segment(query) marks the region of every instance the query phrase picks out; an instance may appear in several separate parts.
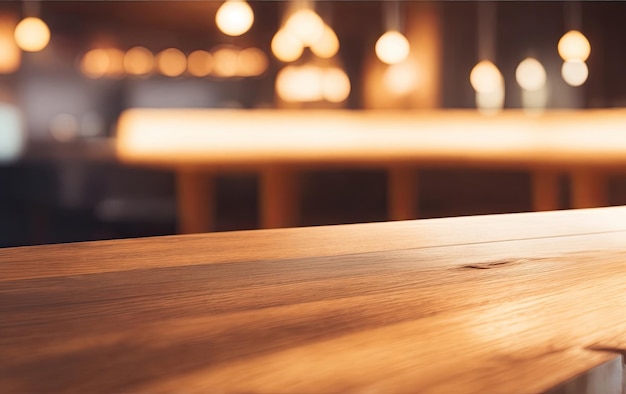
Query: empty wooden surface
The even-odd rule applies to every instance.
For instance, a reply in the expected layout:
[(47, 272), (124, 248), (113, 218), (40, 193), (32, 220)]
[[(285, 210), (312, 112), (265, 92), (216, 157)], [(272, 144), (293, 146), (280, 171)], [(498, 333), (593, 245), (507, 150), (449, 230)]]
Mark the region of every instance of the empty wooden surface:
[(238, 232), (0, 249), (0, 391), (7, 392), (424, 392), (440, 393), (463, 392), (538, 392), (548, 390), (602, 364), (615, 360), (626, 346), (626, 208), (597, 209), (325, 227)]

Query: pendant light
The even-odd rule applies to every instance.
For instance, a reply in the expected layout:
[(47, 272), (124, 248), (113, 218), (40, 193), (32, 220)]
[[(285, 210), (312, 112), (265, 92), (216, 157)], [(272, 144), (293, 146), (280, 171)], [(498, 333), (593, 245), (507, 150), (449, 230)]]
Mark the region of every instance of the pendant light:
[(40, 10), (40, 5), (39, 1), (23, 1), (23, 12), (25, 17), (18, 23), (15, 29), (14, 34), (15, 41), (19, 48), (27, 52), (38, 52), (46, 48), (50, 40), (50, 31), (47, 25), (43, 20), (39, 18)]
[(406, 59), (410, 52), (410, 44), (407, 38), (401, 32), (401, 23), (400, 6), (399, 1), (388, 1), (386, 4), (386, 32), (379, 37), (375, 45), (375, 51), (377, 56), (383, 63), (390, 64), (396, 64), (400, 63)]

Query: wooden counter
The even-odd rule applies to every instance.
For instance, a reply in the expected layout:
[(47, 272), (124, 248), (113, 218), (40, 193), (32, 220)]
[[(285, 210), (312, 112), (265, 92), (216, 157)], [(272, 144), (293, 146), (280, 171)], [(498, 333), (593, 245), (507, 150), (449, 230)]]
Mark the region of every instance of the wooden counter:
[(622, 385), (621, 354), (626, 346), (626, 207), (291, 229), (264, 230), (0, 249), (0, 392), (28, 392), (185, 392), (318, 393), (322, 392), (527, 393), (557, 389), (575, 377), (604, 366), (603, 379), (585, 379), (586, 392), (598, 392), (590, 382), (615, 391)]
[(235, 169), (252, 170), (259, 173), (261, 226), (265, 228), (298, 226), (299, 203), (297, 172), (309, 169), (341, 167), (381, 168), (389, 172), (387, 189), (389, 220), (416, 219), (419, 194), (416, 172), (421, 168), (443, 167), (522, 170), (530, 172), (533, 210), (539, 211), (559, 209), (559, 177), (564, 174), (571, 179), (570, 198), (572, 208), (590, 208), (608, 205), (606, 175), (615, 172), (623, 172), (626, 167), (626, 109), (572, 110), (550, 110), (540, 116), (527, 116), (523, 111), (507, 110), (496, 116), (484, 116), (474, 110), (372, 111), (316, 110), (312, 111), (172, 109), (131, 109), (120, 116), (116, 145), (118, 157), (125, 163), (176, 169), (178, 175), (177, 190), (181, 233), (212, 231), (214, 196), (211, 176), (217, 172)]

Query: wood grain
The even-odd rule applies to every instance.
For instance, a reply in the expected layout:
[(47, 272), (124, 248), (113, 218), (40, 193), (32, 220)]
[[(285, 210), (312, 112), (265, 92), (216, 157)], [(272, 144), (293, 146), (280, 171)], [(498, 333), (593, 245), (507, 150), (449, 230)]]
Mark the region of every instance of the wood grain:
[(268, 230), (4, 249), (0, 251), (0, 382), (1, 392), (415, 392), (438, 393), (465, 392), (542, 392), (616, 358), (626, 346), (626, 208), (599, 209), (296, 229)]

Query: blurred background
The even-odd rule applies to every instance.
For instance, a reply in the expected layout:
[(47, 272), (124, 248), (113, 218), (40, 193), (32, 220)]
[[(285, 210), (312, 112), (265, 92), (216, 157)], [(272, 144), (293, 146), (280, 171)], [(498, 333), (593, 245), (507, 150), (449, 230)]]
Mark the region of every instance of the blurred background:
[[(411, 110), (465, 108), (490, 113), (517, 108), (531, 111), (626, 107), (625, 2), (325, 1), (1, 1), (0, 6), (0, 247), (171, 234), (177, 233), (176, 169), (124, 164), (115, 155), (116, 122), (123, 111), (130, 108), (351, 109), (394, 109)], [(531, 211), (531, 180), (528, 172), (502, 169), (432, 168), (419, 169), (417, 210), (420, 218)], [(387, 220), (386, 170), (374, 168), (337, 168), (300, 171), (300, 226), (378, 221)], [(214, 230), (221, 231), (259, 228), (259, 177), (255, 172), (241, 170), (215, 174)], [(609, 179), (609, 205), (626, 203), (626, 179), (616, 174)], [(560, 207), (569, 208), (567, 178), (562, 178)]]

